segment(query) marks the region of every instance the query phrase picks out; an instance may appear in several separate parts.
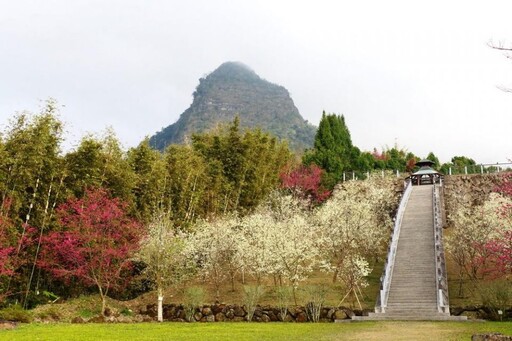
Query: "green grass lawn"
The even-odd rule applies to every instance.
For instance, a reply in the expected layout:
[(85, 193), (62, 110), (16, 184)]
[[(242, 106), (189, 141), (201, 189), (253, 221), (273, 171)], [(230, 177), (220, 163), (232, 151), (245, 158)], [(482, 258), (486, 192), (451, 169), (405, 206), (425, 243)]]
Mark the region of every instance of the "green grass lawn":
[(430, 340), (470, 340), (471, 335), (478, 333), (495, 332), (500, 332), (507, 335), (512, 335), (512, 323), (484, 322), (355, 322), (351, 323), (322, 323), (318, 324), (276, 323), (174, 323), (108, 324), (30, 324), (19, 325), (15, 330), (0, 330), (0, 340), (178, 340), (303, 340)]

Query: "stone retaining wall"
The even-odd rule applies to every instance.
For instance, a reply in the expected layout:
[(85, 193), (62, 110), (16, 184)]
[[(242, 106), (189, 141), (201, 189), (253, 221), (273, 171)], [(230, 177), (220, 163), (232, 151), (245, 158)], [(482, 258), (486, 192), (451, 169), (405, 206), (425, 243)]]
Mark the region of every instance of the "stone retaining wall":
[[(202, 322), (222, 322), (227, 321), (236, 322), (247, 321), (247, 310), (245, 306), (237, 305), (215, 304), (213, 305), (206, 305), (194, 309), (191, 317), (193, 321)], [(252, 322), (309, 322), (310, 318), (305, 307), (293, 307), (289, 308), (286, 316), (282, 317), (279, 308), (268, 306), (257, 306), (252, 317)], [(356, 314), (363, 315), (362, 311), (354, 311), (350, 309), (342, 307), (338, 308), (328, 307), (323, 307), (320, 313), (320, 322), (333, 322), (334, 320), (347, 319)], [(171, 304), (163, 306), (163, 315), (164, 321), (185, 322), (189, 321), (186, 306)], [(140, 314), (156, 319), (157, 313), (157, 309), (156, 305), (148, 305)]]

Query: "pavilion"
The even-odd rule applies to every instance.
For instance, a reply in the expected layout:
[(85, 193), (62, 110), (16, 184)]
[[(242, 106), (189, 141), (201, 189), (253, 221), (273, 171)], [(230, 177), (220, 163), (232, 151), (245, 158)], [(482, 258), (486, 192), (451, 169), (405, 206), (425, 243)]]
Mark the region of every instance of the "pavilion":
[(428, 159), (424, 159), (415, 163), (416, 166), (420, 167), (419, 170), (410, 175), (410, 179), (413, 185), (421, 185), (439, 183), (441, 179), (442, 174), (432, 168), (434, 162)]

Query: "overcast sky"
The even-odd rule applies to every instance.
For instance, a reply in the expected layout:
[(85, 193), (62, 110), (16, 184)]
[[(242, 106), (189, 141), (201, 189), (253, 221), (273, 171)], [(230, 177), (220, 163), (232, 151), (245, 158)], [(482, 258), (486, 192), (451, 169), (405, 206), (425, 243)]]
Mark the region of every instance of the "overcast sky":
[(491, 40), (512, 46), (512, 0), (462, 1), (380, 1), (314, 1), (122, 0), (81, 1), (77, 0), (0, 0), (0, 124), (4, 127), (14, 112), (25, 110), (38, 113), (43, 100), (53, 96), (62, 105), (61, 118), (66, 124), (66, 148), (74, 147), (86, 132), (99, 133), (111, 125), (126, 148), (137, 145), (143, 138), (174, 122), (192, 102), (192, 94), (200, 78), (226, 61), (241, 61), (263, 78), (286, 87), (303, 117), (318, 126), (322, 111), (344, 114), (354, 143), (363, 150), (397, 145), (423, 157), (431, 150), (445, 163), (455, 155), (465, 155), (483, 163), (504, 162), (512, 158), (512, 94), (501, 91), (496, 86), (512, 86), (512, 60), (486, 45)]

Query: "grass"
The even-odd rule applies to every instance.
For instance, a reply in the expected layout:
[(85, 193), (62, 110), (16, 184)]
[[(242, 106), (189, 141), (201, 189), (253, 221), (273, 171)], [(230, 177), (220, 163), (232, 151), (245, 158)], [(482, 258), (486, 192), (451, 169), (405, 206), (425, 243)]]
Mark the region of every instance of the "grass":
[(347, 340), (463, 340), (469, 340), (473, 334), (495, 332), (500, 332), (506, 335), (512, 335), (512, 323), (484, 322), (355, 322), (353, 323), (324, 323), (316, 324), (306, 323), (302, 324), (288, 323), (197, 323), (193, 324), (185, 323), (167, 323), (113, 324), (26, 324), (20, 325), (14, 330), (0, 330), (0, 340), (78, 340), (191, 340), (258, 340), (316, 340), (320, 341)]

